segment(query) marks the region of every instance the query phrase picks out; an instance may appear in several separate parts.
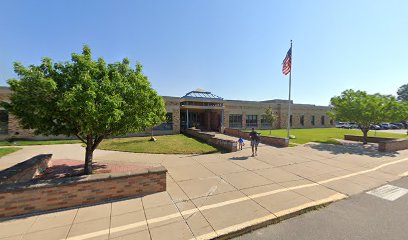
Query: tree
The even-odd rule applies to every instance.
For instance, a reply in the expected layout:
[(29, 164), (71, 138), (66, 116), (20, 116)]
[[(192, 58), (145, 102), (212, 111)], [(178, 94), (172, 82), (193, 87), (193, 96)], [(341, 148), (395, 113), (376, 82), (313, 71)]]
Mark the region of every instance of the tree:
[(278, 116), (273, 112), (272, 107), (269, 106), (265, 111), (265, 117), (267, 122), (270, 123), (271, 127), (270, 130), (270, 134), (268, 135), (271, 135), (271, 130), (273, 126), (273, 123), (277, 121)]
[(408, 101), (408, 84), (405, 84), (403, 85), (399, 88), (397, 92), (398, 98), (398, 100), (403, 101)]
[(12, 91), (9, 103), (3, 102), (5, 109), (18, 118), (23, 128), (33, 129), (35, 134), (75, 136), (86, 144), (85, 165), (84, 170), (85, 174), (92, 174), (93, 153), (103, 139), (109, 136), (138, 132), (164, 121), (166, 112), (164, 106), (164, 101), (150, 85), (148, 79), (142, 72), (142, 66), (138, 63), (134, 70), (129, 65), (129, 61), (126, 57), (120, 62), (108, 64), (101, 58), (95, 61), (91, 57), (91, 49), (85, 45), (81, 54), (73, 53), (70, 62), (53, 63), (50, 58), (44, 58), (39, 66), (32, 65), (25, 67), (20, 63), (14, 63), (14, 70), (17, 74), (19, 79), (10, 79), (8, 82)]
[(331, 118), (341, 121), (354, 122), (358, 124), (363, 134), (363, 143), (367, 144), (367, 135), (371, 125), (389, 121), (399, 121), (401, 117), (401, 104), (392, 96), (386, 96), (378, 94), (374, 94), (370, 95), (363, 91), (345, 90), (340, 96), (332, 97), (331, 102), (332, 110), (328, 113)]

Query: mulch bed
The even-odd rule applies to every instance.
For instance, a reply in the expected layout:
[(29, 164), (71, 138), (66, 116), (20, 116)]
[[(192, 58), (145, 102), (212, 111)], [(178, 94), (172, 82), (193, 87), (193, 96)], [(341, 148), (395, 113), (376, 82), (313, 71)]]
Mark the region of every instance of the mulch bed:
[[(84, 167), (84, 161), (74, 160), (66, 160), (52, 159), (50, 166), (44, 172), (39, 175), (35, 177), (35, 179), (42, 180), (55, 179), (75, 176), (79, 176), (83, 175)], [(105, 173), (112, 173), (129, 172), (137, 170), (144, 170), (150, 168), (150, 166), (146, 166), (130, 164), (109, 164), (103, 163), (93, 162), (93, 170), (94, 174)]]

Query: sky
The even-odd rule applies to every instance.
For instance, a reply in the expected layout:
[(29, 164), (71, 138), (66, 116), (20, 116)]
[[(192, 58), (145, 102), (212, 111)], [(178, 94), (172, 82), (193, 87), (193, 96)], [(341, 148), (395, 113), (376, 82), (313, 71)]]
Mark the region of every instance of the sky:
[(182, 96), (188, 92), (198, 88), (207, 90), (225, 99), (251, 100), (288, 99), (288, 77), (282, 74), (282, 62), (293, 39), (292, 86), (292, 100), (296, 103), (328, 105), (331, 97), (338, 95), (346, 89), (363, 90), (371, 93), (394, 94), (401, 85), (408, 83), (408, 1), (347, 0), (337, 1), (291, 1), (255, 0), (251, 1), (223, 0), (148, 1), (58, 0), (46, 1), (0, 0), (0, 86), (7, 86), (8, 79), (17, 77), (13, 70), (13, 62), (21, 62), (25, 65), (39, 64), (42, 57), (50, 57), (56, 62), (69, 61), (72, 52), (80, 53), (85, 43), (91, 47), (94, 58), (103, 57), (107, 63), (120, 61), (127, 56), (134, 66), (138, 60), (144, 67), (143, 71), (159, 94), (167, 96)]

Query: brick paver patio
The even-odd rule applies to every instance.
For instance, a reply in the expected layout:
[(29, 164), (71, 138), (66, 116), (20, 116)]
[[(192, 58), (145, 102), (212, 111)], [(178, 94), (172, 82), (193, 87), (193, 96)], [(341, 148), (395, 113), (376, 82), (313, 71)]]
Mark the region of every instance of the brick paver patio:
[[(354, 146), (339, 146), (320, 144), (314, 144), (282, 149), (260, 145), (258, 157), (252, 157), (247, 143), (245, 149), (234, 153), (202, 155), (170, 155), (129, 153), (97, 150), (95, 154), (95, 160), (102, 163), (118, 163), (155, 166), (162, 165), (168, 169), (167, 184), (167, 191), (142, 197), (90, 206), (0, 221), (0, 240), (23, 239), (35, 240), (60, 239), (78, 240), (86, 239), (209, 239), (264, 222), (272, 222), (277, 218), (303, 209), (344, 198), (384, 184), (399, 178), (408, 171), (408, 150), (395, 153), (381, 153), (368, 149), (361, 149)], [(64, 159), (83, 160), (84, 150), (78, 143), (73, 145), (29, 146), (17, 152), (0, 159), (0, 168), (4, 168), (15, 163), (19, 159), (26, 159), (38, 153), (53, 153), (55, 159)]]

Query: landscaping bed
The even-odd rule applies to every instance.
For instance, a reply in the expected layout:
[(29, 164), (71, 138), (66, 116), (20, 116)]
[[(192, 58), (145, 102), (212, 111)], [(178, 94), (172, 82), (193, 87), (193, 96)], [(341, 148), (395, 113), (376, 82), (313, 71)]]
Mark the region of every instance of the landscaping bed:
[(158, 141), (149, 141), (150, 137), (139, 137), (121, 138), (105, 139), (98, 147), (98, 149), (119, 151), (141, 153), (169, 154), (203, 154), (216, 153), (220, 151), (218, 149), (203, 142), (201, 142), (193, 138), (186, 136), (182, 134), (178, 134), (174, 135), (154, 136)]
[[(76, 160), (59, 160), (53, 159), (50, 163), (49, 167), (40, 174), (33, 179), (40, 180), (59, 179), (61, 178), (79, 176), (83, 175), (84, 167), (84, 161)], [(152, 167), (151, 166), (147, 166), (128, 164), (109, 164), (103, 163), (93, 162), (93, 174), (108, 173), (120, 173), (136, 171), (142, 171)]]
[(163, 167), (152, 167), (135, 165), (111, 164), (95, 163), (94, 167), (97, 174), (83, 175), (83, 161), (69, 160), (51, 160), (52, 154), (42, 154), (29, 159), (0, 172), (0, 179), (4, 181), (0, 185), (0, 218), (9, 217), (46, 211), (64, 208), (74, 207), (92, 204), (97, 204), (113, 200), (140, 196), (160, 192), (166, 190), (166, 174), (167, 170)]

